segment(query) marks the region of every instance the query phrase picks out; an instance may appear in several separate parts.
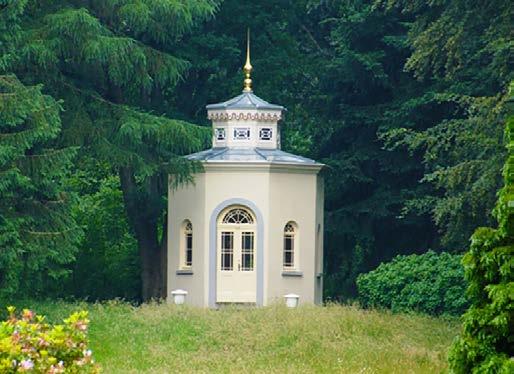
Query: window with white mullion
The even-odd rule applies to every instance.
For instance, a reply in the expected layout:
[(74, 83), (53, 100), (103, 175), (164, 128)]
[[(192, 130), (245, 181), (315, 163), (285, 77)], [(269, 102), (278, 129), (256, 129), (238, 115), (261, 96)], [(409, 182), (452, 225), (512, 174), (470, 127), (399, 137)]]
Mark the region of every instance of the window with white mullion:
[(181, 256), (182, 260), (181, 263), (183, 268), (188, 268), (192, 267), (193, 253), (193, 228), (191, 223), (189, 220), (185, 220), (183, 226), (183, 231), (182, 252)]
[(295, 253), (296, 231), (294, 223), (289, 223), (285, 226), (284, 231), (283, 254), (283, 265), (284, 269), (289, 270), (295, 269), (296, 266), (295, 261)]
[(254, 267), (254, 232), (242, 232), (241, 240), (242, 238), (241, 247), (242, 245), (241, 252), (241, 271), (253, 271)]
[(233, 260), (234, 238), (234, 232), (222, 232), (221, 237), (221, 271), (233, 271)]
[(192, 265), (192, 233), (187, 233), (186, 236), (186, 255), (185, 264), (187, 267), (191, 267)]
[(245, 210), (240, 208), (236, 208), (231, 210), (224, 216), (222, 223), (225, 224), (253, 224), (254, 222), (253, 217)]

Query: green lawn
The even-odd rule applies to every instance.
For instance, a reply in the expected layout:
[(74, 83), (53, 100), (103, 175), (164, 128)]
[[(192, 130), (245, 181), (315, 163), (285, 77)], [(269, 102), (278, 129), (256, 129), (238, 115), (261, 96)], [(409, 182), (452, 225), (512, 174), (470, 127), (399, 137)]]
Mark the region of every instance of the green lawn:
[(48, 315), (50, 321), (57, 321), (75, 310), (86, 309), (90, 312), (90, 339), (95, 358), (107, 373), (243, 372), (283, 372), (298, 373), (317, 372), (368, 373), (435, 373), (447, 370), (446, 351), (459, 329), (458, 321), (417, 315), (396, 315), (385, 312), (365, 311), (355, 307), (332, 305), (321, 307), (309, 306), (291, 310), (279, 305), (258, 309), (254, 308), (213, 310), (152, 304), (135, 308), (123, 303), (93, 304), (48, 303), (17, 303), (19, 307), (27, 306), (39, 313)]

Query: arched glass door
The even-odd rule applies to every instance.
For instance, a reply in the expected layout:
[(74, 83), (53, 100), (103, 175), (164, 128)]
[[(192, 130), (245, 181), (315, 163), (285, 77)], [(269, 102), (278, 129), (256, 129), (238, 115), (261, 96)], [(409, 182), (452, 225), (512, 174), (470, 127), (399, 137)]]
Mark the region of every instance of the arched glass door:
[(256, 273), (255, 269), (256, 247), (256, 227), (255, 216), (247, 207), (235, 206), (227, 209), (221, 213), (218, 220), (217, 249), (217, 302), (256, 302)]

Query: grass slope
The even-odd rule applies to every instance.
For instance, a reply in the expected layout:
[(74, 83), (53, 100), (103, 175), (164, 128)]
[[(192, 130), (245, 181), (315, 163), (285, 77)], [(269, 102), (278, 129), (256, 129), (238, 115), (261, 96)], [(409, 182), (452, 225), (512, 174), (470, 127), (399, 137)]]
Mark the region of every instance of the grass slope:
[(360, 373), (432, 373), (446, 371), (446, 350), (459, 329), (457, 321), (417, 315), (391, 314), (386, 312), (366, 311), (353, 307), (334, 305), (323, 307), (306, 306), (291, 311), (281, 306), (242, 309), (228, 308), (217, 311), (194, 308), (152, 304), (135, 307), (122, 303), (97, 304), (37, 303), (19, 303), (18, 307), (29, 307), (40, 314), (46, 314), (52, 322), (58, 321), (74, 310), (89, 309), (91, 322), (90, 331), (91, 347), (97, 360), (106, 373), (234, 372), (298, 373), (319, 372)]

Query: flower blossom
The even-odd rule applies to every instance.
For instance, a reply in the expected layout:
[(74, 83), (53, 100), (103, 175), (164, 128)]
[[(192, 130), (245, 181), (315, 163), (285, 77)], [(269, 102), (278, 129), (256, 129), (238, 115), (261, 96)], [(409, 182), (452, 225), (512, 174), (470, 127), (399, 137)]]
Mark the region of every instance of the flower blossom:
[(25, 360), (22, 360), (19, 365), (23, 372), (24, 371), (28, 371), (33, 369), (34, 367), (34, 363), (29, 359)]

